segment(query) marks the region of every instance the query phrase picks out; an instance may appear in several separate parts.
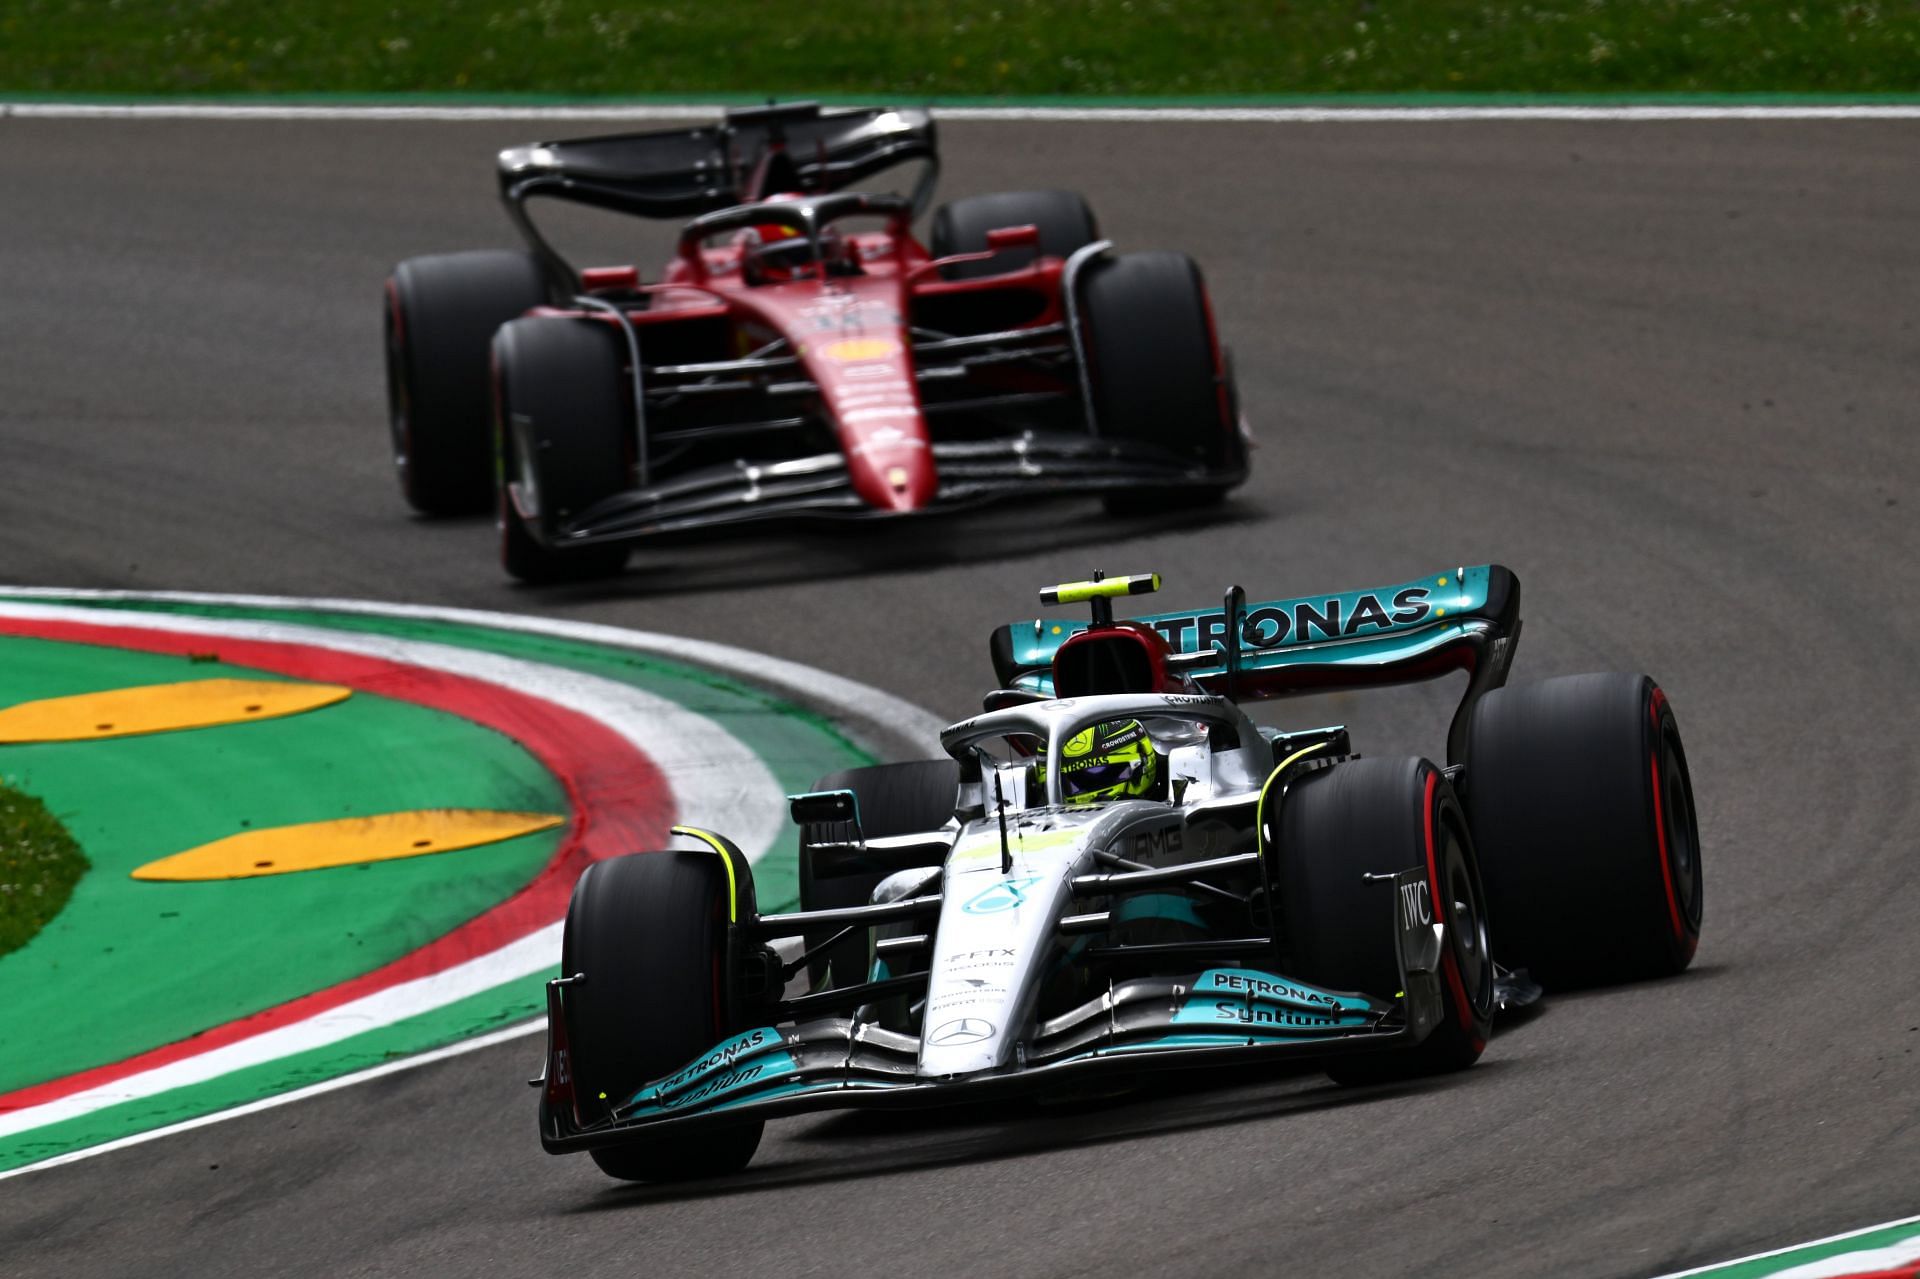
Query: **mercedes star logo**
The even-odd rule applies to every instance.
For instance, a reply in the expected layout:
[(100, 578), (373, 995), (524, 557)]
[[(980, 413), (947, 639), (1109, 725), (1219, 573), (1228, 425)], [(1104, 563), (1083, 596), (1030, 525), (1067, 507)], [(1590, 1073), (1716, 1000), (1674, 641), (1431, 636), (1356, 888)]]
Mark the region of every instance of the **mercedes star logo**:
[(982, 1019), (968, 1017), (949, 1021), (935, 1028), (928, 1038), (928, 1042), (935, 1046), (952, 1046), (976, 1042), (990, 1037), (995, 1029), (992, 1023)]

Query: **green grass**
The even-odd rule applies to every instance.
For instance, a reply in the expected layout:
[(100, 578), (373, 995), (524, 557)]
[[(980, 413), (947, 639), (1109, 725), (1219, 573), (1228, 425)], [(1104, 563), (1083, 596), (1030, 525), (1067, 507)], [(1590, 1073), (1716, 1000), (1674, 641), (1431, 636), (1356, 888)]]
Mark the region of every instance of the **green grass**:
[(76, 842), (39, 800), (0, 784), (0, 956), (21, 948), (62, 909), (89, 864)]
[(47, 94), (425, 93), (541, 93), (573, 97), (808, 93), (920, 100), (957, 96), (1251, 96), (1409, 93), (1805, 93), (1902, 94), (1920, 91), (1920, 0), (1534, 0), (1530, 3), (1429, 0), (871, 0), (776, 5), (744, 0), (435, 0), (349, 0), (309, 5), (240, 0), (10, 0), (0, 8), (0, 92)]

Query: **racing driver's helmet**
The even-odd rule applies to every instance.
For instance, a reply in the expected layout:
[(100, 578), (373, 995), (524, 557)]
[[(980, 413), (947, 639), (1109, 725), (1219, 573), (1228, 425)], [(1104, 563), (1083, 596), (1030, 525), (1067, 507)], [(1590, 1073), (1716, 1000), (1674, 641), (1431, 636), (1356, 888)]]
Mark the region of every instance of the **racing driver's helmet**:
[(804, 234), (779, 224), (766, 224), (746, 229), (742, 236), (743, 248), (742, 266), (745, 279), (751, 284), (779, 283), (811, 276), (814, 259), (814, 246)]
[[(1106, 722), (1083, 730), (1063, 743), (1058, 764), (1063, 799), (1069, 805), (1084, 805), (1126, 799), (1164, 799), (1168, 792), (1167, 769), (1139, 720)], [(1051, 762), (1043, 752), (1034, 765), (1034, 785), (1044, 792)]]

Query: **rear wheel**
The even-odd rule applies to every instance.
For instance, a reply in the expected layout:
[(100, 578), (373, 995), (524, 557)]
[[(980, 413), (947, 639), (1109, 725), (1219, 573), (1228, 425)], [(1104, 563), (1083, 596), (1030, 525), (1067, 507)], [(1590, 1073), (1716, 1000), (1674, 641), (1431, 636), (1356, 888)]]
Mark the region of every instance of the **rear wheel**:
[(628, 554), (624, 546), (565, 547), (545, 544), (530, 525), (553, 529), (628, 485), (632, 421), (631, 396), (624, 385), (622, 344), (618, 333), (603, 323), (560, 317), (532, 317), (503, 325), (494, 339), (496, 447), (499, 455), (498, 515), (503, 565), (514, 578), (535, 583), (584, 579), (618, 573)]
[[(958, 765), (950, 759), (876, 765), (839, 771), (822, 777), (812, 788), (817, 791), (852, 790), (856, 797), (862, 833), (871, 838), (938, 830), (953, 816), (959, 781)], [(863, 905), (888, 872), (883, 870), (816, 878), (810, 851), (803, 848), (799, 862), (801, 910), (831, 909)], [(834, 985), (845, 986), (866, 980), (869, 973), (869, 949), (866, 929), (858, 929), (808, 964), (811, 984), (817, 988), (830, 977)], [(832, 930), (808, 934), (804, 941), (809, 950), (829, 940)]]
[(547, 300), (546, 282), (537, 261), (525, 252), (477, 251), (411, 258), (399, 264), (386, 282), (384, 319), (390, 432), (397, 475), (406, 501), (424, 514), (443, 515), (484, 512), (492, 495), (487, 367), (489, 344), (497, 327)]
[(1674, 715), (1662, 691), (1645, 675), (1609, 673), (1565, 677), (1491, 692), (1479, 701), (1470, 720), (1463, 796), (1484, 865), (1491, 909), (1500, 929), (1502, 963), (1527, 969), (1544, 984), (1562, 986), (1601, 984), (1676, 974), (1688, 966), (1697, 947), (1702, 917), (1703, 879), (1691, 782)]
[(1421, 1043), (1410, 1050), (1335, 1058), (1326, 1067), (1336, 1082), (1354, 1084), (1409, 1078), (1462, 1069), (1478, 1059), (1489, 1037), (1494, 998), (1494, 975), (1488, 947), (1486, 902), (1464, 816), (1451, 787), (1431, 762), (1422, 759), (1367, 758), (1349, 760), (1298, 778), (1279, 816), (1277, 879), (1290, 974), (1336, 991), (1357, 991), (1385, 999), (1401, 988), (1390, 886), (1364, 877), (1419, 866), (1427, 869), (1435, 919), (1446, 926), (1441, 978), (1445, 1016)]
[[(728, 886), (720, 859), (703, 852), (670, 851), (637, 854), (593, 863), (577, 882), (565, 924), (562, 967), (566, 974), (584, 973), (587, 981), (569, 990), (566, 1002), (577, 1089), (591, 1107), (604, 1097), (608, 1107), (626, 1100), (648, 1082), (669, 1074), (741, 1027), (729, 1023), (725, 993), (718, 986), (726, 930)], [(626, 1180), (665, 1181), (724, 1175), (745, 1167), (758, 1145), (764, 1124), (759, 1122), (683, 1135), (664, 1134), (590, 1152), (597, 1165), (610, 1176)]]
[(1217, 342), (1201, 273), (1191, 258), (1176, 252), (1135, 253), (1090, 264), (1080, 284), (1088, 373), (1097, 430), (1101, 438), (1154, 446), (1188, 467), (1221, 477), (1218, 482), (1190, 488), (1150, 486), (1109, 496), (1106, 506), (1117, 515), (1216, 504), (1245, 471), (1246, 459), (1230, 371)]
[(1064, 258), (1098, 238), (1097, 221), (1083, 197), (1072, 191), (1050, 190), (997, 193), (968, 197), (943, 205), (934, 215), (928, 247), (935, 257), (986, 251), (988, 231), (1031, 224), (1040, 232), (1038, 250), (1027, 248), (1008, 249), (987, 260), (955, 264), (942, 270), (947, 279), (962, 279), (997, 274), (1030, 265), (1039, 254)]

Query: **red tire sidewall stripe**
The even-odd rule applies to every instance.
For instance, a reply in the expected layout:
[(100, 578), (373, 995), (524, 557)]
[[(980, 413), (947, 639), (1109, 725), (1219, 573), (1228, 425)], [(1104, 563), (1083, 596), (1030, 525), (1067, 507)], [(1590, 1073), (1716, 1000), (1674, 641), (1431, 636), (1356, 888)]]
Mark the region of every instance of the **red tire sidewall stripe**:
[(408, 464), (401, 472), (409, 498), (415, 494), (415, 469), (412, 465), (414, 451), (412, 444), (413, 409), (410, 388), (406, 385), (409, 374), (406, 352), (406, 336), (404, 312), (400, 305), (395, 280), (390, 276), (384, 284), (398, 352), (388, 351), (388, 359), (398, 358), (400, 366), (399, 374), (406, 403), (406, 411), (403, 418), (403, 447)]
[(508, 563), (508, 537), (507, 520), (514, 517), (509, 491), (507, 424), (504, 415), (504, 392), (497, 340), (489, 345), (489, 374), (496, 497), (496, 537), (498, 557), (503, 567)]
[(396, 338), (401, 346), (405, 345), (405, 333), (404, 312), (398, 299), (396, 279), (390, 276), (385, 282), (384, 288), (392, 317)]
[(1664, 818), (1663, 790), (1660, 765), (1660, 757), (1663, 738), (1663, 713), (1666, 707), (1666, 698), (1663, 691), (1655, 685), (1650, 700), (1650, 713), (1653, 731), (1653, 745), (1650, 754), (1650, 776), (1660, 871), (1673, 935), (1690, 957), (1697, 946), (1697, 937), (1686, 928), (1678, 900), (1672, 873), (1670, 852)]
[(612, 730), (585, 714), (482, 680), (396, 661), (298, 644), (55, 620), (0, 618), (0, 634), (184, 656), (217, 648), (221, 661), (300, 679), (336, 684), (450, 713), (500, 732), (524, 747), (560, 781), (573, 817), (548, 863), (515, 894), (441, 937), (367, 973), (133, 1057), (0, 1095), (0, 1113), (38, 1105), (289, 1025), (405, 981), (429, 976), (518, 940), (563, 918), (576, 878), (594, 860), (666, 844), (675, 816), (671, 788), (657, 764)]
[[(1445, 912), (1438, 865), (1435, 832), (1435, 799), (1439, 774), (1429, 768), (1427, 773), (1423, 799), (1425, 850), (1435, 918), (1444, 922), (1450, 932), (1455, 926), (1455, 921)], [(1449, 945), (1442, 957), (1443, 974), (1454, 1003), (1458, 1020), (1472, 1041), (1476, 1052), (1484, 1049), (1484, 1039), (1475, 1032), (1473, 1004), (1467, 995), (1454, 952)]]
[(1231, 414), (1231, 405), (1226, 378), (1226, 365), (1224, 349), (1219, 339), (1209, 291), (1201, 280), (1200, 290), (1207, 335), (1213, 358), (1213, 367), (1220, 420), (1230, 439), (1239, 426)]

